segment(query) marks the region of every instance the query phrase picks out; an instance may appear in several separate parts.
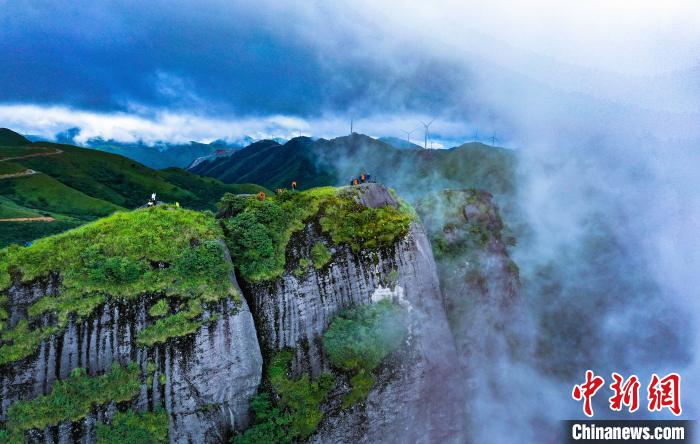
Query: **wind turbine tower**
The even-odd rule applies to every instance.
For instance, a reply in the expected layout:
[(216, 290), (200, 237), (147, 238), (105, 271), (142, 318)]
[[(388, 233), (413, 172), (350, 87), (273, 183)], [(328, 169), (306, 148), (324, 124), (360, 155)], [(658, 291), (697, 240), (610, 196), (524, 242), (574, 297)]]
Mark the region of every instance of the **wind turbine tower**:
[(424, 148), (427, 149), (428, 141), (429, 129), (430, 125), (434, 122), (435, 119), (432, 119), (430, 122), (426, 123), (421, 121), (421, 122), (425, 129), (425, 135), (424, 144)]
[(407, 138), (407, 141), (410, 145), (410, 135), (418, 129), (419, 128), (414, 128), (413, 130), (409, 131), (402, 130), (402, 132), (406, 134)]

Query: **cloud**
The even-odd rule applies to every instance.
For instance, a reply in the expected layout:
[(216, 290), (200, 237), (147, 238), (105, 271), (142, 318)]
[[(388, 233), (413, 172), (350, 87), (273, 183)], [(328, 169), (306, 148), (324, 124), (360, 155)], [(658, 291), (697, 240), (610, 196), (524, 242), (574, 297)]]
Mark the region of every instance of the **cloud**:
[[(302, 118), (290, 115), (272, 115), (257, 117), (214, 117), (198, 114), (140, 107), (127, 112), (99, 112), (80, 110), (59, 106), (27, 105), (0, 105), (0, 121), (4, 126), (12, 128), (24, 134), (29, 134), (62, 141), (83, 144), (91, 138), (100, 137), (107, 140), (112, 139), (124, 142), (142, 142), (149, 144), (162, 141), (176, 143), (185, 143), (190, 141), (209, 142), (219, 139), (237, 140), (246, 135), (258, 139), (277, 137), (290, 138), (302, 135), (330, 138), (349, 133), (350, 116), (326, 115), (315, 118)], [(402, 128), (417, 128), (420, 121), (429, 120), (429, 116), (418, 114), (395, 114), (372, 118), (355, 118), (354, 130), (376, 137), (388, 135), (403, 137)], [(434, 148), (442, 148), (462, 143), (462, 137), (468, 127), (463, 121), (440, 120), (431, 125), (431, 140)], [(414, 141), (422, 141), (422, 129), (413, 134)]]

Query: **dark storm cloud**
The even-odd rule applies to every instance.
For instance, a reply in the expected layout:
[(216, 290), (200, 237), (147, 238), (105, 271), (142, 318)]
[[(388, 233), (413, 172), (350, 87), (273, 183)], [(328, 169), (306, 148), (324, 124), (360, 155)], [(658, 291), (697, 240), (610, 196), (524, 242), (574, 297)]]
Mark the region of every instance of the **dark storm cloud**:
[(389, 65), (383, 58), (372, 58), (347, 51), (353, 44), (352, 39), (339, 33), (318, 32), (314, 37), (313, 23), (299, 24), (277, 16), (274, 21), (256, 11), (254, 5), (213, 2), (90, 2), (29, 1), (25, 2), (4, 2), (0, 18), (0, 50), (5, 55), (0, 76), (0, 102), (57, 104), (100, 111), (118, 111), (140, 106), (147, 108), (162, 107), (200, 112), (245, 115), (285, 114), (305, 117), (354, 110), (365, 112), (442, 110), (454, 107), (454, 91), (464, 72), (446, 62), (415, 53), (400, 65)]

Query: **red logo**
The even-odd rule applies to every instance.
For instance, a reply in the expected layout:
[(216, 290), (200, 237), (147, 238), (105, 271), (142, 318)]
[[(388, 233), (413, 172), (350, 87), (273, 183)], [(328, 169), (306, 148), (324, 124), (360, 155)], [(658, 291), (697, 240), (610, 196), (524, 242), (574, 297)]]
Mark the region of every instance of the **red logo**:
[[(678, 417), (682, 412), (680, 397), (680, 389), (681, 377), (676, 373), (671, 373), (662, 378), (653, 373), (647, 389), (648, 397), (648, 408), (649, 412), (660, 411), (667, 408)], [(625, 405), (630, 413), (639, 410), (639, 397), (640, 381), (636, 375), (632, 375), (627, 379), (613, 371), (612, 376), (613, 381), (609, 386), (613, 393), (609, 400), (609, 406), (612, 411), (621, 411)], [(573, 399), (577, 401), (583, 401), (583, 411), (586, 416), (593, 417), (593, 412), (591, 400), (605, 383), (602, 377), (594, 375), (593, 371), (587, 370), (585, 374), (585, 381), (573, 387), (572, 394)]]
[(660, 411), (664, 408), (668, 408), (674, 415), (678, 416), (682, 413), (682, 408), (680, 404), (680, 387), (681, 377), (676, 373), (672, 373), (661, 379), (654, 372), (648, 387), (648, 398), (649, 402), (648, 407), (649, 411)]
[(635, 412), (639, 407), (639, 391), (640, 383), (636, 375), (632, 375), (629, 379), (625, 380), (620, 374), (613, 372), (612, 375), (614, 381), (609, 387), (614, 391), (614, 395), (609, 398), (610, 408), (614, 411), (621, 411), (623, 405), (628, 407), (629, 412)]
[(595, 376), (592, 370), (586, 370), (586, 380), (583, 384), (574, 386), (572, 393), (572, 397), (577, 401), (584, 400), (584, 405), (583, 410), (586, 415), (590, 417), (594, 416), (591, 404), (591, 399), (595, 394), (604, 384), (604, 379), (599, 376)]

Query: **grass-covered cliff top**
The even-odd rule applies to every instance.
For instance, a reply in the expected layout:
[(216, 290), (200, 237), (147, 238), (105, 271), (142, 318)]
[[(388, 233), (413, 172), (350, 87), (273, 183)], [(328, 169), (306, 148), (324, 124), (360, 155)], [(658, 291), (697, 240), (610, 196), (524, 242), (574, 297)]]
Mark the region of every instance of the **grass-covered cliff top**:
[[(303, 229), (307, 221), (314, 219), (318, 222), (323, 232), (333, 244), (348, 244), (354, 252), (377, 249), (390, 246), (407, 233), (414, 214), (409, 206), (396, 202), (386, 189), (377, 184), (363, 187), (320, 187), (301, 192), (283, 191), (267, 197), (262, 202), (257, 196), (225, 195), (219, 205), (219, 217), (223, 218), (223, 225), (234, 262), (243, 278), (250, 282), (257, 282), (277, 278), (284, 274), (287, 245), (293, 233)], [(373, 208), (360, 204), (362, 192), (368, 190), (377, 193), (379, 201), (386, 196), (387, 204)]]
[[(145, 294), (153, 294), (163, 298), (156, 302), (159, 306), (148, 313), (157, 321), (139, 334), (138, 341), (148, 346), (171, 337), (192, 333), (201, 325), (202, 304), (235, 295), (236, 290), (228, 278), (231, 268), (219, 240), (224, 237), (214, 217), (204, 213), (164, 205), (152, 208), (119, 213), (73, 230), (37, 241), (29, 248), (13, 246), (0, 250), (0, 364), (26, 357), (34, 351), (41, 340), (64, 326), (72, 314), (85, 318), (108, 299), (129, 299)], [(16, 278), (27, 283), (53, 274), (61, 276), (61, 290), (57, 296), (46, 295), (28, 307), (29, 320), (22, 320), (11, 329), (5, 328), (7, 296), (2, 296)], [(32, 329), (32, 319), (45, 313), (55, 313), (57, 321), (54, 326)]]
[(221, 278), (221, 273), (228, 271), (222, 251), (211, 251), (210, 243), (222, 238), (222, 234), (214, 218), (202, 213), (164, 205), (130, 212), (121, 212), (68, 232), (38, 240), (30, 247), (10, 247), (0, 251), (0, 291), (10, 287), (12, 274), (18, 274), (24, 283), (55, 273), (61, 275), (63, 288), (70, 292), (90, 293), (99, 292), (122, 297), (130, 297), (146, 292), (163, 292), (170, 294), (198, 296), (202, 294), (215, 297), (228, 290), (228, 281)]

